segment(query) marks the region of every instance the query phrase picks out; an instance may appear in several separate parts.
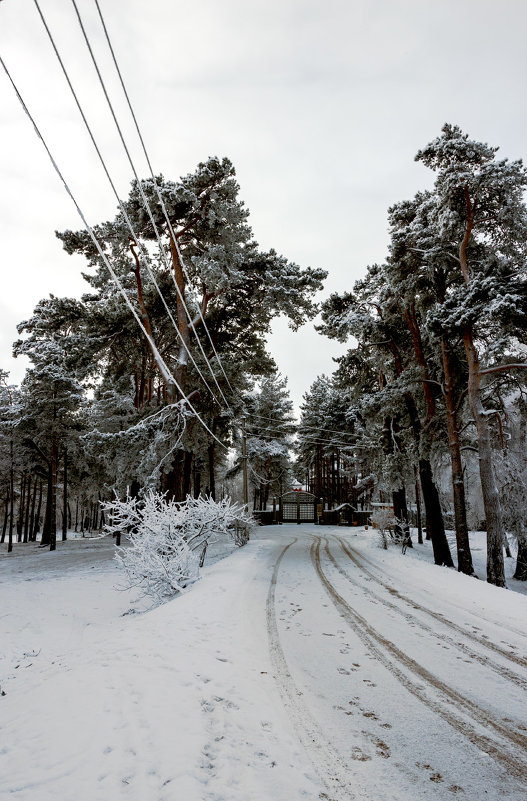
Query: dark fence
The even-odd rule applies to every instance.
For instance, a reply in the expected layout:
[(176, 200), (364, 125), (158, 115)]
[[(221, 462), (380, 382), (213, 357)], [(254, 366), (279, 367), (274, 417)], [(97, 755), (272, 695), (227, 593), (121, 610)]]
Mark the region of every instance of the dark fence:
[(253, 512), (253, 516), (259, 525), (273, 525), (279, 523), (278, 514), (278, 510), (276, 510), (276, 513), (271, 510), (257, 510)]
[(361, 510), (357, 511), (350, 507), (346, 507), (341, 509), (327, 510), (323, 511), (319, 519), (320, 524), (327, 525), (364, 526), (370, 524), (369, 519), (373, 510)]

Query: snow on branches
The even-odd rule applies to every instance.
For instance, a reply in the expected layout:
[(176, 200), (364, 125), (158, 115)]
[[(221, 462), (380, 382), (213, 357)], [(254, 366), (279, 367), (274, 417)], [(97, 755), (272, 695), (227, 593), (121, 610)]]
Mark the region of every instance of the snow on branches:
[(124, 589), (139, 588), (142, 592), (140, 597), (149, 596), (158, 604), (169, 599), (199, 579), (199, 569), (203, 564), (208, 544), (224, 536), (231, 537), (238, 547), (248, 542), (252, 518), (241, 506), (226, 498), (218, 502), (209, 497), (190, 498), (180, 503), (169, 501), (160, 493), (150, 492), (142, 499), (128, 497), (125, 501), (116, 500), (103, 505), (109, 522), (104, 526), (107, 534), (127, 534), (130, 540), (130, 546), (118, 549), (116, 557), (125, 574)]

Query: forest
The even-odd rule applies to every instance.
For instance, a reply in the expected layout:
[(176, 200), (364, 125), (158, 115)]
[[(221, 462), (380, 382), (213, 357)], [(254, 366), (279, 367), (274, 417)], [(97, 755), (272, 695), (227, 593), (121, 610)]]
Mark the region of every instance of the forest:
[[(433, 186), (388, 208), (389, 247), (384, 263), (365, 265), (364, 276), (345, 292), (320, 299), (330, 265), (302, 268), (274, 250), (262, 251), (255, 241), (231, 161), (212, 157), (177, 181), (160, 176), (134, 181), (115, 217), (87, 230), (56, 232), (67, 253), (84, 257), (87, 291), (80, 299), (50, 296), (39, 301), (31, 317), (19, 323), (13, 354), (29, 356), (30, 366), (19, 388), (2, 371), (0, 393), (0, 519), (2, 548), (38, 540), (53, 551), (69, 530), (88, 534), (103, 529), (108, 502), (155, 491), (178, 503), (188, 498), (243, 499), (240, 481), (245, 461), (252, 509), (262, 511), (294, 485), (312, 492), (328, 511), (346, 505), (367, 510), (372, 502), (392, 504), (397, 524), (431, 540), (436, 565), (455, 565), (445, 531), (455, 530), (457, 569), (474, 574), (468, 531), (481, 528), (487, 531), (487, 582), (505, 586), (504, 561), (513, 541), (517, 546), (516, 579), (527, 580), (527, 393), (526, 379), (527, 245), (526, 172), (521, 162), (499, 158), (498, 148), (473, 140), (456, 126), (447, 124), (415, 157), (433, 172)], [(280, 375), (265, 343), (273, 318), (283, 314), (294, 330), (315, 317), (318, 333), (349, 345), (332, 375), (315, 376), (296, 421), (285, 378)]]

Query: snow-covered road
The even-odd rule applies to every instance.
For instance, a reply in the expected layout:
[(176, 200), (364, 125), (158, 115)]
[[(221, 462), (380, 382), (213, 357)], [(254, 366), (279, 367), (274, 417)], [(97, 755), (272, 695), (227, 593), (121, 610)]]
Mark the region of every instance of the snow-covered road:
[(21, 568), (21, 558), (0, 561), (0, 641), (8, 643), (0, 661), (0, 685), (7, 694), (0, 699), (0, 795), (29, 801), (114, 801), (296, 801), (302, 799), (415, 801), (452, 798), (524, 801), (527, 794), (527, 598), (428, 564), (416, 553), (376, 549), (374, 533), (354, 529), (285, 525), (258, 530), (249, 545), (204, 571), (203, 579), (182, 597), (142, 615), (125, 615), (131, 599), (111, 589), (118, 578), (109, 542), (84, 548), (80, 559), (71, 551), (31, 556)]

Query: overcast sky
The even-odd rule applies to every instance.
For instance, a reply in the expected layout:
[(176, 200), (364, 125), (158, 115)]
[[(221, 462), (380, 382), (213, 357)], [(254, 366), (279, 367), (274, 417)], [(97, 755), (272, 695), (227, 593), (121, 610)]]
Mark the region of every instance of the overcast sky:
[[(527, 105), (525, 101), (527, 70), (527, 1), (519, 0), (166, 0), (99, 0), (155, 170), (175, 180), (211, 155), (228, 156), (234, 163), (256, 240), (265, 248), (273, 247), (297, 264), (329, 270), (325, 293), (350, 289), (369, 264), (384, 259), (387, 243), (386, 209), (432, 183), (431, 173), (413, 160), (417, 150), (439, 134), (444, 121), (460, 125), (471, 137), (500, 146), (501, 155), (513, 159), (527, 157)], [(65, 255), (53, 231), (82, 225), (4, 74), (0, 72), (0, 253), (3, 290), (0, 295), (0, 364), (18, 384), (26, 365), (10, 358), (17, 323), (29, 316), (38, 300), (47, 295), (79, 295), (87, 288), (81, 279), (82, 259)], [(94, 223), (114, 217), (117, 205), (85, 131), (32, 0), (1, 0), (0, 5), (0, 52), (89, 220)], [(39, 0), (123, 197), (132, 177), (102, 97), (70, 0)], [(333, 371), (332, 357), (344, 349), (317, 334), (310, 324), (294, 335), (280, 319), (270, 339), (270, 350), (288, 381), (296, 405), (318, 374)], [(119, 98), (93, 0), (77, 0), (105, 75)], [(147, 174), (129, 124), (124, 125), (140, 174)]]

